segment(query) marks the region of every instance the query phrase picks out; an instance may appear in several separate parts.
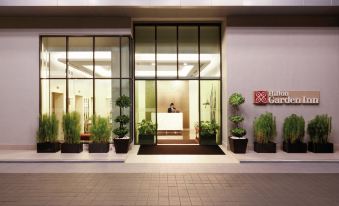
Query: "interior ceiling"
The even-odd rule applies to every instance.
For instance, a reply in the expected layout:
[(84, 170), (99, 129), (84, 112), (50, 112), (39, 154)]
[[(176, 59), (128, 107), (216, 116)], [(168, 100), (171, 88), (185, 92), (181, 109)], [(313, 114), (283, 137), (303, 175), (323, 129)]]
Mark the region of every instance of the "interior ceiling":
[(38, 6), (40, 7), (32, 6), (2, 6), (0, 9), (0, 16), (111, 16), (120, 17), (143, 18), (191, 18), (222, 17), (232, 15), (339, 15), (339, 6), (238, 6), (216, 7), (121, 7), (99, 6), (64, 6), (52, 7)]

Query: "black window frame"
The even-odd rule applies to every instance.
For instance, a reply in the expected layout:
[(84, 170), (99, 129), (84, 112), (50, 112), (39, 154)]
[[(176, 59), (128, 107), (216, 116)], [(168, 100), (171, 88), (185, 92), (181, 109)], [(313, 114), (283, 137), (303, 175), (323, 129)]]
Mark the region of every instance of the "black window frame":
[[(195, 22), (194, 23), (190, 22), (179, 22), (175, 23), (171, 22), (137, 22), (133, 24), (133, 30), (134, 44), (133, 49), (134, 47), (133, 56), (133, 81), (138, 80), (155, 80), (155, 93), (156, 109), (156, 113), (158, 112), (157, 109), (158, 102), (157, 97), (157, 81), (162, 80), (198, 80), (198, 91), (199, 95), (198, 99), (199, 111), (199, 128), (201, 125), (201, 81), (208, 80), (215, 80), (220, 82), (220, 126), (220, 140), (219, 144), (222, 145), (222, 123), (223, 125), (222, 116), (222, 102), (223, 96), (222, 87), (223, 83), (222, 78), (222, 24), (218, 22), (207, 22), (203, 23)], [(157, 71), (157, 26), (176, 26), (177, 35), (176, 36), (177, 58), (177, 73), (176, 78), (170, 77), (166, 78), (158, 78)], [(136, 77), (135, 74), (135, 42), (136, 44), (135, 28), (139, 26), (154, 26), (155, 38), (154, 44), (155, 48), (155, 77)], [(179, 26), (198, 26), (198, 58), (199, 74), (198, 78), (183, 77), (179, 77), (179, 61), (178, 57), (179, 53), (179, 37), (178, 30)], [(201, 69), (200, 54), (201, 56), (200, 48), (201, 44), (200, 43), (200, 28), (203, 26), (213, 26), (219, 28), (219, 38), (220, 72), (220, 77), (201, 77)], [(134, 127), (134, 134), (137, 134), (137, 129), (138, 128)], [(135, 90), (135, 85), (133, 82), (133, 91)], [(157, 143), (157, 133), (156, 135), (156, 145)], [(135, 99), (132, 104), (135, 105)], [(201, 131), (199, 129), (199, 138)], [(133, 116), (133, 120), (135, 120), (135, 116)], [(156, 123), (157, 121), (157, 114), (156, 116)], [(135, 94), (132, 95), (135, 97)], [(135, 113), (132, 114), (135, 115)]]
[[(119, 92), (119, 96), (123, 95), (122, 94), (122, 80), (129, 80), (129, 96), (132, 102), (134, 102), (134, 93), (133, 91), (134, 87), (134, 83), (133, 79), (134, 75), (133, 53), (134, 55), (133, 44), (133, 39), (131, 35), (49, 35), (45, 35), (41, 34), (43, 35), (39, 35), (39, 115), (42, 115), (42, 87), (41, 82), (44, 80), (66, 80), (66, 113), (69, 112), (69, 80), (92, 80), (92, 85), (93, 103), (92, 107), (93, 115), (96, 114), (95, 107), (96, 98), (95, 93), (95, 80), (119, 80), (120, 85)], [(73, 78), (68, 77), (68, 64), (69, 38), (72, 37), (87, 37), (92, 38), (93, 44), (92, 43), (93, 63), (93, 74), (91, 78)], [(96, 37), (106, 37), (119, 38), (119, 48), (120, 56), (119, 54), (120, 61), (119, 65), (120, 69), (119, 77), (95, 77), (95, 48), (96, 50), (95, 41)], [(41, 56), (42, 52), (43, 38), (47, 38), (59, 37), (66, 39), (66, 51), (65, 49), (66, 57), (66, 73), (65, 77), (42, 77), (41, 72), (42, 61)], [(122, 52), (122, 38), (128, 38), (129, 42), (129, 77), (122, 77), (122, 62), (121, 64)], [(133, 118), (130, 118), (130, 129), (131, 141), (133, 141), (134, 133), (134, 122)], [(130, 117), (133, 117), (134, 113), (134, 105), (131, 105), (130, 110)], [(122, 110), (120, 107), (120, 115), (122, 115)], [(114, 101), (112, 98), (112, 104)]]

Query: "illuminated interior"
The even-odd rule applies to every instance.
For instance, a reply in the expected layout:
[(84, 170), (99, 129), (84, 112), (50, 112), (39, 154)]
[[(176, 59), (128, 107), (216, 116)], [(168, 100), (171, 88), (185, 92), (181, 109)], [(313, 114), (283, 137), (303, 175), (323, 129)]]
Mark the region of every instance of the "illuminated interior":
[[(150, 120), (157, 125), (157, 136), (153, 143), (162, 144), (199, 144), (199, 121), (214, 121), (220, 126), (221, 122), (220, 107), (220, 29), (219, 25), (141, 25), (135, 26), (135, 90), (135, 123), (141, 122), (143, 119)], [(168, 114), (168, 109), (173, 102), (176, 109), (177, 115)], [(218, 130), (216, 142), (221, 144), (220, 133)], [(138, 143), (138, 131), (136, 128), (136, 143)]]
[[(59, 139), (62, 140), (63, 136), (61, 124), (62, 120), (62, 115), (67, 111), (76, 111), (80, 113), (81, 117), (81, 133), (87, 133), (91, 122), (90, 118), (94, 113), (104, 117), (108, 117), (113, 124), (113, 119), (120, 114), (120, 109), (111, 103), (122, 94), (130, 96), (130, 70), (129, 37), (118, 37), (104, 36), (96, 37), (92, 36), (86, 37), (44, 36), (41, 40), (41, 113), (55, 113), (59, 121)], [(129, 109), (123, 112), (130, 114)]]

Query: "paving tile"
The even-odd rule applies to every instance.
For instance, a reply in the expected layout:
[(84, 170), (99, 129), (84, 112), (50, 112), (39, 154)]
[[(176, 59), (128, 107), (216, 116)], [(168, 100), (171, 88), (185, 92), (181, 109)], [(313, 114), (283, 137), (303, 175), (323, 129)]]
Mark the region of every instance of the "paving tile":
[(296, 174), (292, 173), (280, 174), (253, 173), (249, 174), (177, 174), (181, 177), (194, 180), (195, 184), (186, 184), (184, 189), (173, 188), (169, 184), (165, 184), (160, 187), (141, 187), (148, 184), (150, 179), (155, 177), (161, 181), (170, 179), (173, 183), (178, 180), (172, 180), (173, 174), (136, 174), (132, 176), (120, 173), (108, 174), (72, 174), (37, 174), (1, 173), (0, 178), (0, 205), (32, 205), (36, 206), (43, 205), (65, 205), (76, 206), (99, 205), (103, 206), (108, 205), (240, 205), (325, 205), (329, 206), (336, 205), (339, 201), (337, 194), (339, 187), (339, 174)]

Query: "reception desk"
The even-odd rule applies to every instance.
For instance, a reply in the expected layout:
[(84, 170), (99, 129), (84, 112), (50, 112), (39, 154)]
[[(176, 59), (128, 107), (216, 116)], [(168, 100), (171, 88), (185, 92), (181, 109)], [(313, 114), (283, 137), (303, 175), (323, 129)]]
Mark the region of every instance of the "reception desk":
[[(183, 129), (183, 113), (157, 113), (157, 117), (158, 131), (182, 131)], [(156, 122), (156, 113), (153, 113), (151, 114), (152, 122)]]

